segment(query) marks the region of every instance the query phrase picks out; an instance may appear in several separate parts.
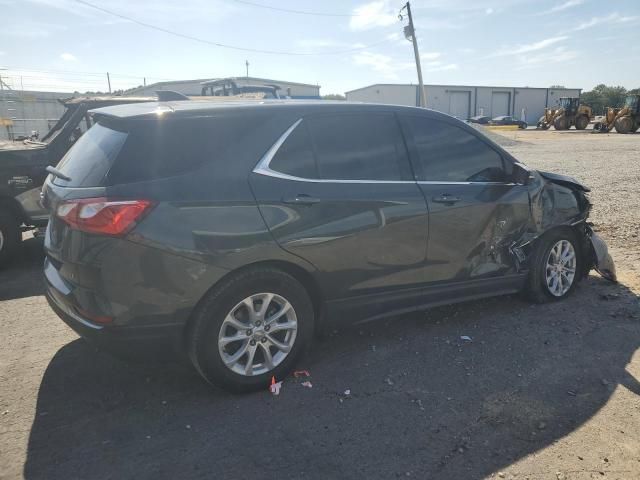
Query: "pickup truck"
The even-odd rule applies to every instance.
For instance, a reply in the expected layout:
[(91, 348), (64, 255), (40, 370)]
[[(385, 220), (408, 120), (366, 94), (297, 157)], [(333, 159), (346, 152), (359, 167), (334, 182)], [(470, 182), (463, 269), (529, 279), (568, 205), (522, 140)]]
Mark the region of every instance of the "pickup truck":
[(13, 255), (18, 247), (22, 238), (22, 232), (46, 226), (49, 216), (40, 203), (40, 190), (48, 174), (46, 170), (47, 166), (56, 166), (75, 141), (93, 124), (88, 110), (108, 106), (128, 103), (147, 102), (157, 100), (151, 97), (133, 97), (111, 96), (89, 97), (85, 96), (58, 100), (66, 107), (65, 113), (41, 140), (0, 141), (0, 266), (4, 265)]

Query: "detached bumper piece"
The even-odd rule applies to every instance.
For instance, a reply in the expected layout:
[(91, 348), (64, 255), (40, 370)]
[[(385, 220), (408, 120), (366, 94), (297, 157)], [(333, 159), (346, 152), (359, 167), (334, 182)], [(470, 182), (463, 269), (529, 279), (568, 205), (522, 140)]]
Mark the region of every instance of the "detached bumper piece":
[(605, 241), (591, 229), (591, 227), (587, 226), (589, 236), (592, 248), (593, 264), (596, 271), (604, 278), (613, 282), (617, 282), (617, 279), (615, 265), (611, 256), (608, 251), (608, 247)]

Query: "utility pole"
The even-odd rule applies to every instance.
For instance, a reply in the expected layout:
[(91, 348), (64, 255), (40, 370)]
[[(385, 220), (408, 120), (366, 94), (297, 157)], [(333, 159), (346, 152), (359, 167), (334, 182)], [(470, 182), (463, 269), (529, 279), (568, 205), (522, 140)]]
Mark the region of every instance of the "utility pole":
[(111, 89), (111, 85), (109, 72), (106, 73), (107, 77), (108, 85), (109, 94), (111, 94), (112, 93)]
[(245, 60), (246, 68), (246, 77), (248, 80), (249, 76), (249, 64), (248, 60)]
[(426, 101), (423, 82), (420, 59), (416, 36), (410, 5), (408, 1), (400, 11), (398, 19), (403, 20), (402, 11), (406, 9), (409, 23), (408, 25), (404, 27), (404, 33), (406, 38), (412, 41), (413, 45), (415, 60), (417, 71), (419, 85), (420, 105), (422, 107), (426, 107)]

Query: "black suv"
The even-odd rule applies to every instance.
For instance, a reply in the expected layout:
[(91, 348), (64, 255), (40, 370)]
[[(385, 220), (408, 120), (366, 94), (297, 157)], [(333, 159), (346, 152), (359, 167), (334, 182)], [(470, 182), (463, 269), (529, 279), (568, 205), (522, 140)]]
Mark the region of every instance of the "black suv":
[(144, 346), (168, 349), (172, 345), (187, 352), (197, 370), (210, 382), (238, 391), (260, 388), (288, 373), (318, 328), (399, 314), (436, 305), (526, 290), (535, 302), (558, 300), (571, 293), (579, 279), (595, 267), (608, 278), (616, 277), (606, 246), (585, 223), (590, 209), (585, 187), (567, 177), (529, 170), (479, 132), (452, 117), (425, 109), (340, 102), (233, 102), (177, 101), (102, 108), (93, 112), (96, 123), (72, 148), (45, 182), (42, 196), (51, 213), (45, 241), (45, 273), (49, 303), (59, 316), (81, 335), (111, 350), (138, 351)]

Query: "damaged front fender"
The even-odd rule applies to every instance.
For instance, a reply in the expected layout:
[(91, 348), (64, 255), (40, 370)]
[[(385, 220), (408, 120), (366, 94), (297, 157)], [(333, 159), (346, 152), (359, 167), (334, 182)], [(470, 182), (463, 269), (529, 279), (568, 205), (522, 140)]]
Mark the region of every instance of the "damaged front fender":
[(509, 250), (514, 259), (518, 270), (528, 267), (528, 261), (535, 248), (536, 240), (553, 229), (561, 227), (571, 228), (578, 236), (585, 265), (582, 274), (586, 275), (593, 268), (606, 279), (615, 282), (616, 278), (615, 266), (604, 240), (595, 233), (587, 222), (591, 207), (589, 200), (586, 194), (590, 190), (572, 177), (546, 172), (530, 171), (529, 186), (531, 217), (531, 222), (521, 237), (509, 246)]

